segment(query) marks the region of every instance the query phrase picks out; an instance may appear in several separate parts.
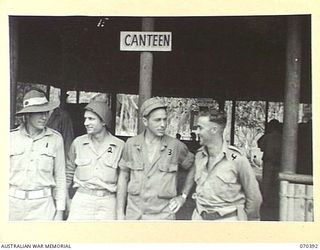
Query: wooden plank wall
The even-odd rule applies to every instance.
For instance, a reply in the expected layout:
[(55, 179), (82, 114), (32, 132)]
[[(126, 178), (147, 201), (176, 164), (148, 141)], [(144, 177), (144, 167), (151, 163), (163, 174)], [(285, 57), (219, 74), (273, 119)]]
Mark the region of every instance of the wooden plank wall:
[(292, 183), (283, 179), (280, 183), (280, 221), (314, 221), (313, 198), (313, 185)]

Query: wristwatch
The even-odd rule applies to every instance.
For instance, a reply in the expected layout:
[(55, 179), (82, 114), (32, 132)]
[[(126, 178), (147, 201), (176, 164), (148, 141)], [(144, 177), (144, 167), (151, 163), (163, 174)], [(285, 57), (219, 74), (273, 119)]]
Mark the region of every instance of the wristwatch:
[(182, 193), (181, 196), (185, 201), (187, 198), (187, 194), (186, 193)]

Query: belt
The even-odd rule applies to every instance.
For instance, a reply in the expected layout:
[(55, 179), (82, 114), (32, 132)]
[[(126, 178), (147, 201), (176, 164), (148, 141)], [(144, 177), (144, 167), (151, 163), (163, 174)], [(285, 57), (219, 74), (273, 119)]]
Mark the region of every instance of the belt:
[(203, 220), (215, 220), (227, 218), (237, 216), (237, 211), (232, 212), (224, 215), (221, 215), (217, 212), (211, 213), (205, 212), (207, 211), (202, 211), (200, 215), (201, 216)]
[(52, 193), (51, 188), (46, 188), (38, 190), (22, 190), (14, 188), (15, 187), (10, 187), (9, 190), (9, 196), (20, 199), (24, 200), (27, 199), (31, 200), (34, 199), (38, 199), (52, 196)]
[(88, 189), (81, 187), (80, 186), (77, 190), (78, 192), (91, 195), (101, 197), (112, 195), (116, 194), (115, 193), (105, 189)]

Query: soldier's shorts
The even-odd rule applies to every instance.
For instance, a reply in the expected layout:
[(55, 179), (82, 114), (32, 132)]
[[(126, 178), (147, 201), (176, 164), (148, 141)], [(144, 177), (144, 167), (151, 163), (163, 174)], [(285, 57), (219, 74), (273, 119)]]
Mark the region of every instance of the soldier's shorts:
[(55, 205), (52, 196), (35, 199), (21, 199), (14, 197), (9, 196), (9, 220), (15, 221), (26, 220), (38, 220), (42, 221), (53, 220), (55, 215), (56, 211)]

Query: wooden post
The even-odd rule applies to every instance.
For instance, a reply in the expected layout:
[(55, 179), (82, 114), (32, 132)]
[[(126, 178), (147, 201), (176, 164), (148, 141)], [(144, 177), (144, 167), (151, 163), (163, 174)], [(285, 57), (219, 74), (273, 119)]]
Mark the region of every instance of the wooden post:
[(231, 145), (234, 145), (235, 128), (235, 119), (236, 105), (236, 101), (233, 100), (232, 103), (232, 111), (231, 126), (230, 142)]
[(111, 102), (112, 118), (112, 126), (111, 124), (112, 128), (111, 126), (110, 131), (114, 136), (116, 133), (116, 112), (117, 98), (117, 94), (113, 92), (111, 94)]
[(51, 89), (50, 85), (46, 85), (46, 95), (48, 99), (49, 101), (50, 99), (50, 89)]
[(16, 100), (17, 85), (18, 71), (18, 56), (19, 52), (18, 51), (19, 47), (18, 40), (18, 20), (14, 17), (10, 17), (9, 19), (9, 23), (10, 49), (10, 129), (14, 129), (15, 124)]
[[(152, 52), (141, 52), (140, 59), (140, 69), (139, 90), (139, 109), (140, 111), (141, 104), (147, 99), (151, 97), (152, 93), (152, 74), (153, 60), (153, 56)], [(142, 31), (153, 31), (154, 29), (154, 18), (142, 18)], [(139, 111), (138, 128), (138, 133), (142, 132), (143, 130), (143, 125), (141, 121), (140, 113)]]
[(265, 133), (266, 131), (267, 126), (268, 122), (268, 118), (269, 106), (269, 101), (266, 101), (266, 107), (265, 111), (266, 109), (265, 113), (266, 111), (265, 116)]
[(282, 163), (281, 168), (282, 172), (291, 173), (296, 173), (297, 153), (297, 143), (298, 123), (299, 103), (301, 68), (301, 24), (299, 16), (288, 17), (287, 48), (286, 65), (287, 63), (285, 88), (284, 111), (284, 121), (282, 141)]
[(79, 104), (80, 102), (80, 91), (78, 90), (76, 90), (76, 103)]

